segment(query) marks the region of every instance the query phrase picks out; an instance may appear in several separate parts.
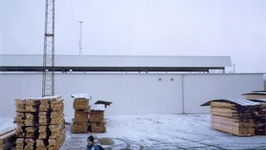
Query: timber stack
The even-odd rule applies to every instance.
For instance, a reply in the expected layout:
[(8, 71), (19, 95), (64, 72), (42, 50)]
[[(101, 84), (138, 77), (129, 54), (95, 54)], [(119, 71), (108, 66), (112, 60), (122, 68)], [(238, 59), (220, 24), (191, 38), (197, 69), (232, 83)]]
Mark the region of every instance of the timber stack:
[(74, 111), (74, 115), (73, 124), (71, 128), (71, 132), (76, 133), (84, 133), (88, 132), (88, 128), (89, 114), (88, 110), (89, 108), (89, 100), (91, 100), (91, 96), (88, 94), (72, 94), (71, 97), (74, 98), (73, 107)]
[(17, 114), (13, 121), (17, 124), (16, 133), (17, 138), (16, 141), (16, 150), (47, 150), (45, 149), (53, 150), (57, 150), (61, 147), (65, 140), (65, 133), (64, 108), (63, 98), (60, 96), (51, 96), (47, 97), (34, 98), (20, 99), (16, 99), (15, 102)]
[(244, 99), (219, 99), (215, 100), (212, 100), (208, 102), (201, 105), (202, 106), (206, 106), (210, 105), (211, 107), (211, 125), (213, 129), (228, 133), (233, 135), (242, 136), (251, 136), (255, 135), (255, 121), (253, 115), (255, 110), (260, 104), (256, 102), (252, 102)]
[(96, 105), (91, 105), (90, 108), (90, 116), (89, 121), (91, 122), (89, 122), (91, 126), (91, 132), (97, 133), (101, 133), (106, 132), (106, 123), (104, 117), (104, 112), (105, 108), (103, 104), (94, 104)]
[(13, 129), (14, 130), (10, 130), (0, 134), (0, 150), (8, 150), (12, 149), (12, 147), (15, 143), (16, 139), (15, 130)]
[(255, 102), (259, 102), (261, 105), (256, 108), (254, 113), (255, 129), (255, 134), (258, 135), (266, 135), (266, 91), (252, 91), (254, 92), (242, 94), (244, 99), (246, 99)]
[(101, 133), (106, 132), (106, 123), (104, 115), (105, 108), (106, 108), (112, 104), (112, 102), (100, 100), (98, 100), (98, 101), (93, 104), (95, 105), (90, 105), (90, 115), (89, 119), (90, 127), (90, 131), (96, 133)]

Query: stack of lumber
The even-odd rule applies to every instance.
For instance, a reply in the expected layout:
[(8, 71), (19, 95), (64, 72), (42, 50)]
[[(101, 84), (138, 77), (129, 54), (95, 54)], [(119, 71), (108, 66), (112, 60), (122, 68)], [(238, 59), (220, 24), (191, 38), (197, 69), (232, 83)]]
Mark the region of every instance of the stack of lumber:
[(62, 145), (65, 139), (65, 132), (66, 134), (64, 123), (64, 107), (63, 98), (60, 96), (52, 96), (48, 97), (32, 98), (20, 99), (16, 99), (15, 101), (17, 115), (15, 116), (14, 121), (17, 124), (16, 133), (17, 138), (16, 143), (16, 150), (44, 150), (48, 149), (53, 150), (58, 150)]
[(88, 125), (89, 115), (88, 117), (89, 100), (92, 98), (87, 94), (71, 94), (72, 98), (74, 98), (73, 105), (73, 109), (75, 110), (74, 115), (73, 125), (71, 127), (71, 132), (76, 133), (84, 133), (88, 132)]
[(256, 108), (254, 113), (255, 129), (255, 134), (258, 135), (266, 135), (266, 91), (252, 91), (254, 92), (242, 94), (245, 99), (255, 102), (259, 102), (261, 105)]
[(104, 104), (94, 104), (96, 105), (91, 105), (90, 112), (90, 117), (89, 117), (91, 128), (91, 132), (97, 133), (101, 133), (106, 132), (106, 123), (104, 117), (104, 112), (105, 108)]
[(10, 130), (0, 134), (0, 150), (7, 150), (11, 149), (14, 144), (16, 140), (15, 130), (13, 129), (14, 130)]
[(266, 99), (266, 91), (252, 91), (254, 92), (242, 94), (245, 100), (246, 99), (252, 100), (261, 99)]
[(221, 99), (217, 100), (213, 100), (208, 102), (204, 104), (201, 105), (204, 106), (210, 105), (211, 107), (211, 124), (213, 129), (228, 133), (233, 135), (242, 136), (251, 136), (255, 135), (255, 122), (253, 117), (253, 113), (256, 108), (256, 107), (260, 105), (259, 103), (251, 102), (247, 100), (243, 99)]
[(260, 102), (263, 104), (261, 105), (257, 108), (255, 113), (254, 113), (255, 129), (255, 134), (258, 135), (266, 135), (266, 100), (265, 98), (264, 102)]

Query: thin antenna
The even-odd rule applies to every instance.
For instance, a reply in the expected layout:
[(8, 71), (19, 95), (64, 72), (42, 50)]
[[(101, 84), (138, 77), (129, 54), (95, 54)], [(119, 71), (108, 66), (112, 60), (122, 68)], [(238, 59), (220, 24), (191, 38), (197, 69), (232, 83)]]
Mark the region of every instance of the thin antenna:
[(84, 21), (79, 21), (80, 25), (80, 34), (79, 47), (79, 55), (82, 55), (82, 22)]

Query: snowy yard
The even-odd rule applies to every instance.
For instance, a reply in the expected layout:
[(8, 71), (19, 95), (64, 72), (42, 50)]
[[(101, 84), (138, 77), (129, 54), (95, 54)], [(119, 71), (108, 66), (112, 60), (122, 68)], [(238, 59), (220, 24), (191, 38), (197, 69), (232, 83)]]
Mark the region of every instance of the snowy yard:
[[(96, 142), (101, 140), (101, 145), (107, 149), (130, 149), (135, 150), (139, 149), (152, 150), (167, 149), (171, 150), (178, 149), (211, 149), (209, 150), (218, 149), (232, 149), (237, 150), (260, 149), (266, 149), (266, 136), (262, 136), (240, 137), (217, 131), (211, 128), (210, 118), (210, 114), (171, 114), (167, 115), (153, 115), (131, 116), (105, 116), (107, 132), (103, 133), (93, 133), (71, 134), (69, 125), (66, 126), (67, 132), (66, 141), (60, 149), (64, 150), (77, 149), (85, 149), (87, 137), (91, 134), (95, 136)], [(1, 127), (0, 128), (0, 132), (16, 126), (13, 122), (13, 118), (0, 118)], [(66, 121), (71, 122), (72, 116), (66, 116)], [(108, 140), (106, 143), (102, 142)]]

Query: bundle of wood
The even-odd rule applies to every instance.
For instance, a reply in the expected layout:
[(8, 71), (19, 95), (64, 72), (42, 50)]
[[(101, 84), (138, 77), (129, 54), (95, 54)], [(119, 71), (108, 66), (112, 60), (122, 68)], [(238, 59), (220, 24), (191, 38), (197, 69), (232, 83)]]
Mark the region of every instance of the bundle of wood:
[(249, 107), (245, 107), (234, 104), (230, 102), (211, 102), (212, 123), (212, 128), (213, 128), (217, 130), (224, 131), (234, 135), (243, 136), (250, 136), (255, 135), (255, 126), (254, 121), (252, 117), (252, 111)]
[(24, 138), (17, 138), (16, 143), (16, 150), (23, 150), (24, 148)]
[(73, 124), (71, 128), (71, 132), (76, 133), (84, 133), (88, 132), (88, 122), (73, 122)]
[(254, 92), (242, 94), (245, 99), (255, 102), (259, 102), (261, 105), (256, 108), (254, 112), (255, 130), (255, 134), (258, 135), (266, 135), (266, 91), (252, 91)]
[(75, 110), (74, 114), (73, 125), (71, 127), (71, 132), (76, 133), (84, 133), (88, 132), (88, 115), (89, 101), (91, 97), (87, 94), (71, 94), (72, 98), (74, 98), (73, 105), (73, 109)]
[[(63, 143), (65, 139), (64, 113), (64, 109), (63, 98), (60, 96), (52, 96), (48, 97), (35, 98), (25, 99), (16, 99), (17, 115), (14, 119), (14, 121), (18, 126), (16, 129), (17, 140), (16, 141), (16, 150), (31, 150), (35, 149), (40, 150), (44, 150), (48, 149), (48, 147), (53, 145), (53, 143), (49, 143), (49, 141), (55, 140), (55, 141), (60, 139), (61, 144), (57, 144), (57, 150)], [(52, 130), (50, 126), (55, 126)]]
[(16, 139), (15, 130), (10, 130), (8, 131), (7, 131), (3, 133), (0, 134), (0, 150), (4, 150), (11, 149), (12, 145), (15, 143)]
[(101, 133), (106, 132), (106, 122), (102, 122), (104, 121), (100, 122), (91, 122), (91, 132), (97, 133)]
[(84, 110), (88, 109), (89, 105), (89, 99), (83, 98), (75, 98), (73, 104), (73, 108), (76, 110)]
[(254, 119), (255, 123), (256, 126), (255, 127), (255, 134), (258, 135), (266, 135), (266, 100), (265, 98), (265, 102), (260, 102), (263, 104), (261, 105), (257, 108), (254, 117), (255, 115)]
[(51, 103), (50, 99), (45, 98), (41, 98), (40, 102), (39, 111), (40, 112), (48, 112), (50, 108), (50, 103)]
[(251, 136), (255, 135), (255, 122), (253, 117), (253, 113), (257, 106), (259, 106), (259, 103), (251, 102), (244, 99), (221, 99), (217, 100), (213, 100), (208, 102), (204, 104), (201, 105), (204, 106), (210, 105), (211, 107), (211, 113), (212, 115), (211, 120), (211, 124), (213, 129), (239, 136)]
[(90, 119), (89, 117), (91, 128), (91, 132), (98, 133), (106, 132), (106, 123), (104, 117), (104, 112), (105, 108), (104, 104), (94, 104), (96, 105), (92, 105), (90, 111)]
[(36, 150), (47, 150), (46, 146), (47, 144), (46, 145), (47, 141), (45, 144), (45, 140), (41, 139), (37, 139), (36, 142)]
[(25, 110), (24, 111), (25, 107), (25, 103), (26, 103), (24, 99), (15, 99), (16, 112), (24, 112)]
[(88, 122), (89, 118), (88, 113), (88, 111), (79, 111), (75, 110), (74, 115), (74, 122)]
[(25, 144), (26, 144), (24, 148), (24, 150), (35, 150), (35, 140), (33, 139), (25, 139)]
[(245, 100), (246, 99), (251, 100), (262, 99), (266, 99), (266, 91), (252, 91), (254, 92), (246, 93), (242, 94)]
[[(52, 150), (57, 150), (61, 147), (65, 140), (65, 132), (66, 134), (65, 128), (64, 111), (64, 107), (63, 98), (60, 96), (56, 97), (51, 97), (51, 105), (50, 107), (52, 111), (50, 113), (50, 120), (49, 129), (50, 133), (49, 138), (47, 138), (49, 145), (46, 147)], [(56, 143), (56, 148), (54, 147), (54, 143), (51, 141), (61, 141)]]

